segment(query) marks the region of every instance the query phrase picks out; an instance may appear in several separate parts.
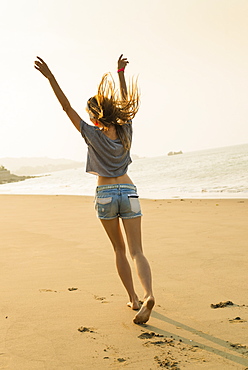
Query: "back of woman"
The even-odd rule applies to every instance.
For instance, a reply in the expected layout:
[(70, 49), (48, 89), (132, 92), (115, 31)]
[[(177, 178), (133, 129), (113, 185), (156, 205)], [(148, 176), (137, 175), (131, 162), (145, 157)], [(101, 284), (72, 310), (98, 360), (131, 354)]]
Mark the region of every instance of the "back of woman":
[[(129, 297), (128, 307), (138, 311), (133, 320), (137, 324), (142, 324), (148, 321), (155, 302), (152, 290), (152, 282), (150, 266), (143, 252), (141, 233), (141, 211), (138, 193), (136, 187), (127, 173), (131, 160), (130, 151), (132, 140), (132, 121), (139, 109), (139, 96), (137, 86), (134, 82), (127, 88), (124, 72), (128, 62), (121, 54), (117, 63), (117, 72), (119, 80), (119, 90), (115, 90), (115, 84), (110, 74), (104, 74), (97, 91), (96, 95), (88, 99), (86, 109), (93, 126), (86, 123), (71, 106), (69, 102), (46, 63), (39, 56), (35, 62), (35, 68), (41, 72), (48, 80), (59, 102), (73, 124), (83, 137), (88, 148), (86, 171), (97, 176), (97, 184), (95, 198), (95, 208), (98, 216), (113, 246), (116, 258), (117, 271)], [(144, 300), (140, 301), (135, 291), (130, 266), (126, 256), (126, 247), (119, 222), (123, 223), (130, 254), (133, 260), (144, 291)]]

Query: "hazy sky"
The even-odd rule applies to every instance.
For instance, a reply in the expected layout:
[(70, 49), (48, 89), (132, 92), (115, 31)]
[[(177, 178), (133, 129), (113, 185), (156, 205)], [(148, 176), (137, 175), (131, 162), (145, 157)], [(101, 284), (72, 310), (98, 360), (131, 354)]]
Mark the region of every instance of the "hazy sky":
[(142, 156), (159, 156), (173, 150), (188, 151), (239, 144), (248, 143), (248, 46), (248, 0), (128, 0), (121, 2), (114, 0), (21, 0), (0, 1), (0, 157), (42, 156), (85, 160), (86, 146), (81, 136), (73, 126), (59, 105), (47, 81), (33, 66), (36, 55), (42, 57), (48, 64), (72, 105), (85, 120), (89, 122), (85, 108), (87, 99), (95, 93), (103, 73), (111, 71), (116, 78), (116, 61), (122, 52), (130, 62), (126, 70), (126, 78), (138, 75), (141, 94), (141, 108), (134, 121), (134, 136), (132, 152)]

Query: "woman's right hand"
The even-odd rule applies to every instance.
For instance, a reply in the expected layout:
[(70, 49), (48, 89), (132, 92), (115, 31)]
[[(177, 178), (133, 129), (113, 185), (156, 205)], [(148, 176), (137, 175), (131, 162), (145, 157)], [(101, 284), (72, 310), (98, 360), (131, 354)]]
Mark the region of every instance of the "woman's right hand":
[(37, 55), (38, 62), (37, 60), (33, 63), (35, 63), (34, 67), (42, 73), (45, 77), (49, 79), (53, 76), (49, 68), (45, 62), (39, 57)]
[(123, 58), (123, 54), (122, 53), (118, 60), (118, 70), (124, 68), (125, 70), (126, 65), (129, 63), (127, 59), (128, 58)]

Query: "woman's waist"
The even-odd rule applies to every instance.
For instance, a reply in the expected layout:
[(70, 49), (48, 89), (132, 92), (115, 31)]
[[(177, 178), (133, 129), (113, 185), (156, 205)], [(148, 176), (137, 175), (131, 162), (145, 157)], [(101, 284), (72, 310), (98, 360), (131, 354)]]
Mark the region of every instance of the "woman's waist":
[(116, 177), (108, 177), (98, 176), (98, 180), (97, 184), (98, 186), (115, 185), (124, 184), (133, 185), (133, 183), (129, 176), (126, 174), (124, 174), (124, 175)]

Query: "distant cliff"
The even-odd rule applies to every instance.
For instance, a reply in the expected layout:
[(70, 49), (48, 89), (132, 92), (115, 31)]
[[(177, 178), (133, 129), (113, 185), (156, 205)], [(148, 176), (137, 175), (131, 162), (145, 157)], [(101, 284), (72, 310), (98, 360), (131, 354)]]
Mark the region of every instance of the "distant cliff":
[(19, 176), (9, 173), (11, 172), (4, 167), (5, 166), (0, 166), (0, 184), (10, 183), (15, 182), (22, 181), (33, 177), (35, 176)]
[(70, 169), (83, 168), (84, 163), (66, 159), (37, 158), (0, 158), (0, 163), (7, 168), (13, 173), (20, 176), (28, 176), (44, 174), (59, 171)]

